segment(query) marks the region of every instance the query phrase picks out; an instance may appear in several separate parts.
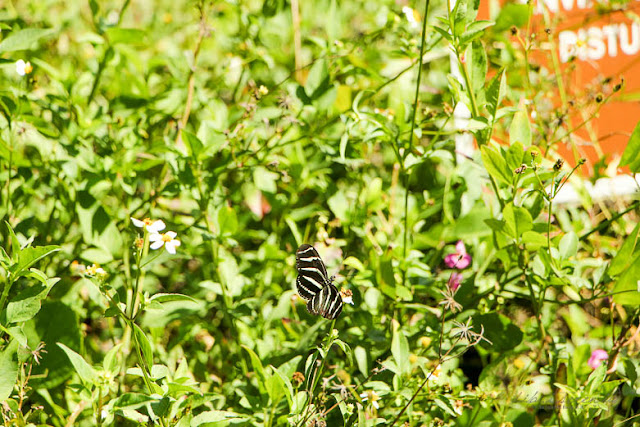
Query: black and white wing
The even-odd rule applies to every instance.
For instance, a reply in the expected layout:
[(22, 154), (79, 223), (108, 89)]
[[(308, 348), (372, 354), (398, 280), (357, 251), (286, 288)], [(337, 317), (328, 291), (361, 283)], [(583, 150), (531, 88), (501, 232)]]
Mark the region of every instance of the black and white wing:
[(336, 319), (341, 313), (343, 306), (342, 298), (336, 287), (332, 284), (329, 284), (321, 289), (307, 304), (308, 311), (316, 315), (320, 315), (325, 318), (331, 320)]
[(299, 295), (306, 301), (310, 301), (324, 289), (324, 288), (331, 283), (325, 266), (318, 253), (313, 246), (306, 244), (302, 244), (298, 249), (296, 253), (296, 264), (298, 275), (296, 282)]

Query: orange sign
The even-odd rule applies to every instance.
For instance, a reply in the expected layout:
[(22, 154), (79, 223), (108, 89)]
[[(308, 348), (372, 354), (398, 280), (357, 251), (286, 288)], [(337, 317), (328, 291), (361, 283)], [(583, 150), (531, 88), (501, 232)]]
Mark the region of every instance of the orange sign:
[[(640, 18), (636, 12), (640, 12), (640, 0), (632, 0), (626, 5), (603, 3), (597, 3), (591, 0), (533, 0), (532, 32), (536, 33), (538, 52), (534, 52), (533, 59), (548, 68), (554, 67), (549, 54), (555, 55), (555, 64), (563, 75), (558, 88), (557, 106), (568, 107), (569, 115), (563, 128), (547, 142), (562, 140), (557, 149), (573, 165), (581, 157), (586, 158), (588, 171), (593, 175), (595, 163), (604, 155), (609, 156), (605, 166), (622, 155), (632, 131), (640, 119)], [(500, 10), (490, 10), (489, 0), (481, 0), (478, 19), (495, 18)], [(575, 130), (571, 139), (561, 138), (570, 130)], [(619, 91), (614, 91), (615, 86), (620, 83), (623, 77), (624, 83)], [(501, 0), (503, 6), (509, 1)]]

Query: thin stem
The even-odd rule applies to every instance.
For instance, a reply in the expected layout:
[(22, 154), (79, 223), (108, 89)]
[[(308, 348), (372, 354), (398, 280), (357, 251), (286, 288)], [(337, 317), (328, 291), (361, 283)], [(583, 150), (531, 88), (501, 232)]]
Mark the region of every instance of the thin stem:
[(207, 23), (206, 19), (207, 15), (204, 7), (204, 3), (199, 4), (200, 14), (200, 29), (193, 56), (193, 63), (189, 70), (187, 98), (185, 106), (185, 110), (180, 122), (176, 137), (176, 144), (178, 144), (181, 139), (181, 132), (186, 126), (189, 119), (193, 99), (195, 84), (195, 76), (196, 66), (200, 51), (203, 39), (208, 35)]
[[(420, 52), (418, 64), (418, 73), (415, 91), (414, 102), (411, 120), (411, 128), (409, 136), (408, 148), (402, 155), (402, 160), (401, 167), (403, 175), (403, 184), (405, 188), (404, 211), (404, 217), (403, 250), (403, 260), (406, 261), (407, 251), (408, 229), (408, 214), (409, 182), (410, 172), (405, 167), (405, 161), (408, 156), (413, 150), (413, 141), (416, 122), (416, 118), (418, 109), (423, 60), (425, 46), (427, 22), (430, 0), (425, 0), (425, 9), (423, 18), (421, 39)], [(406, 266), (403, 270), (402, 281), (403, 287), (406, 282)]]
[[(330, 348), (333, 344), (333, 339), (332, 341), (334, 326), (337, 319), (333, 319), (333, 320), (323, 344), (325, 354), (321, 361), (320, 365), (313, 375), (311, 387), (308, 389), (309, 401), (305, 409), (302, 425), (304, 425), (309, 417), (311, 416), (310, 407), (312, 406), (314, 399), (314, 392), (317, 385), (318, 380), (322, 375), (324, 368), (325, 361), (328, 356)], [(321, 355), (323, 355), (319, 347), (316, 351)]]
[[(13, 284), (13, 279), (9, 273), (8, 277), (7, 278), (7, 282), (4, 287), (0, 301), (0, 314), (4, 311), (6, 302), (8, 298), (9, 292)], [(17, 249), (13, 249), (15, 250), (19, 250), (19, 248)]]
[(302, 63), (300, 21), (299, 5), (298, 0), (291, 0), (290, 4), (292, 19), (294, 46), (295, 79), (300, 83), (302, 83)]

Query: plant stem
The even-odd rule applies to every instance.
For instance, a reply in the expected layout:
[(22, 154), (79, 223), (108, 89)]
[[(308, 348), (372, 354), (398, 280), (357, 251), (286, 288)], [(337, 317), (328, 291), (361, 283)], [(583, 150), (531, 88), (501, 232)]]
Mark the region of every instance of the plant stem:
[[(403, 260), (406, 261), (407, 252), (408, 230), (408, 213), (409, 183), (410, 173), (405, 166), (405, 161), (408, 156), (413, 150), (413, 141), (416, 122), (416, 118), (418, 109), (423, 60), (425, 46), (427, 22), (430, 0), (425, 0), (425, 8), (422, 25), (420, 52), (418, 63), (418, 71), (411, 122), (411, 127), (407, 149), (402, 154), (401, 168), (403, 176), (403, 184), (405, 188), (404, 211), (404, 216), (403, 251)], [(402, 276), (402, 285), (405, 286), (407, 273), (405, 265)]]

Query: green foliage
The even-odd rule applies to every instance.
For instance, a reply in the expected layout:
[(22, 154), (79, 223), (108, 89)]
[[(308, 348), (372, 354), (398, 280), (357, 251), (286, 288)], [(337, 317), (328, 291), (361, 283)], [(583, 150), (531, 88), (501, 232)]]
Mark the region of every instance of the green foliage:
[[(329, 426), (424, 425), (621, 425), (632, 421), (640, 386), (635, 329), (640, 315), (638, 202), (592, 203), (587, 196), (581, 206), (558, 206), (557, 195), (581, 171), (578, 159), (570, 166), (558, 161), (557, 142), (572, 139), (574, 126), (564, 117), (574, 104), (550, 96), (568, 72), (531, 60), (540, 34), (528, 34), (533, 5), (508, 4), (493, 21), (478, 19), (478, 0), (411, 4), (415, 10), (390, 0), (361, 1), (120, 2), (119, 6), (90, 0), (87, 7), (56, 2), (17, 1), (3, 16), (1, 31), (0, 154), (0, 267), (0, 415), (3, 425)], [(333, 322), (310, 315), (296, 291), (296, 247), (314, 243), (345, 299), (342, 315)], [(620, 162), (638, 173), (640, 130), (636, 127)], [(480, 148), (469, 155), (461, 152), (461, 142), (470, 137)]]

